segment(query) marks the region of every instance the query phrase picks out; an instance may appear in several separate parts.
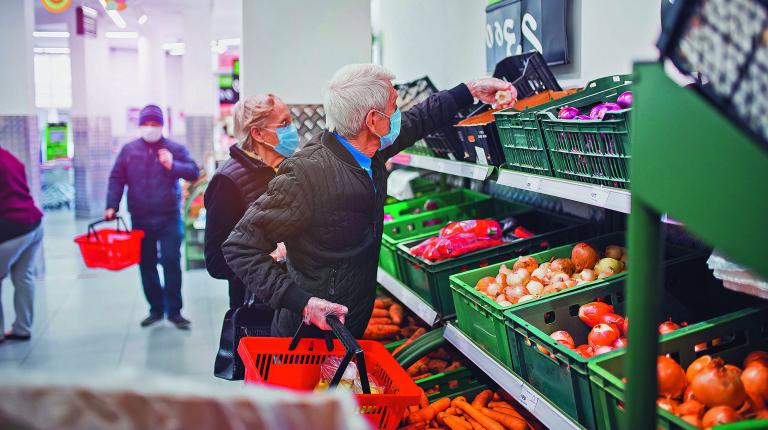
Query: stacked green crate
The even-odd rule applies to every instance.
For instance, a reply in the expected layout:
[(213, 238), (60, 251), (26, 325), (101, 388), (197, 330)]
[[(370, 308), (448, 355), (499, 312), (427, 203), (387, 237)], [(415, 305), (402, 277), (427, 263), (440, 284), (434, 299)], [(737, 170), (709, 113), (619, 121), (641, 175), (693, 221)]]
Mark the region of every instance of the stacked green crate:
[(390, 216), (395, 220), (402, 220), (406, 219), (410, 216), (425, 214), (435, 210), (448, 208), (454, 206), (462, 206), (469, 205), (482, 200), (490, 199), (490, 196), (467, 189), (459, 189), (451, 191), (427, 195), (387, 205), (384, 208), (384, 214)]

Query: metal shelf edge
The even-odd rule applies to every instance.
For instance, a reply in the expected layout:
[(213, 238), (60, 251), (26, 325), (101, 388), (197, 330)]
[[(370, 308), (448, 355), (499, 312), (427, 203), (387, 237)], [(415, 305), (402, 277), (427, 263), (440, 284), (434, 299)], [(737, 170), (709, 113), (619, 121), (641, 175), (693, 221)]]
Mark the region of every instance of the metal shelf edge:
[(436, 311), (426, 302), (381, 268), (378, 268), (377, 275), (377, 282), (381, 285), (410, 310), (430, 326), (433, 327), (438, 320)]
[(445, 339), (455, 347), (492, 379), (503, 389), (527, 409), (546, 426), (551, 429), (583, 429), (583, 427), (576, 423), (552, 405), (547, 398), (543, 397), (534, 390), (528, 384), (490, 357), (453, 325), (449, 323), (446, 327), (444, 334)]
[(394, 163), (412, 167), (424, 169), (447, 174), (479, 180), (485, 180), (493, 173), (494, 166), (486, 165), (479, 165), (471, 163), (450, 160), (413, 154), (400, 154), (390, 159)]
[(503, 169), (499, 169), (497, 184), (576, 201), (629, 214), (631, 195), (629, 191), (549, 177), (524, 173)]

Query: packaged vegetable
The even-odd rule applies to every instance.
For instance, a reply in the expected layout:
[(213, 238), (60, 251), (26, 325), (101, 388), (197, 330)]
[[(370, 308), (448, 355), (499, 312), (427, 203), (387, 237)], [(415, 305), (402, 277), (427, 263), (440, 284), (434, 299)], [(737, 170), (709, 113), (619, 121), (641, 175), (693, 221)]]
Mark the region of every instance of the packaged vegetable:
[[(315, 391), (324, 391), (330, 389), (330, 384), (340, 365), (343, 357), (339, 356), (328, 356), (320, 366), (320, 378), (315, 388)], [(350, 390), (355, 394), (363, 394), (362, 386), (357, 366), (354, 361), (350, 361), (347, 366), (337, 387)], [(368, 378), (371, 394), (383, 394), (385, 390), (383, 386), (379, 384), (372, 375), (368, 372)]]

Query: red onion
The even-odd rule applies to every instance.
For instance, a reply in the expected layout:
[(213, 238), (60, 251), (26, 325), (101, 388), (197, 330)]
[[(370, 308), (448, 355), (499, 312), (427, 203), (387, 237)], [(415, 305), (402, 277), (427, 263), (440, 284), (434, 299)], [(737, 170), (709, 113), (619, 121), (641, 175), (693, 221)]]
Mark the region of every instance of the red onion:
[(598, 119), (602, 120), (608, 111), (620, 110), (622, 108), (618, 104), (614, 103), (602, 103), (593, 107), (590, 112), (589, 116), (593, 119)]
[(580, 113), (578, 109), (574, 107), (567, 106), (563, 106), (565, 107), (561, 108), (558, 114), (558, 118), (561, 119), (568, 119), (568, 120), (576, 118)]
[(626, 109), (631, 107), (633, 99), (633, 95), (631, 91), (626, 91), (619, 96), (617, 100), (617, 104), (623, 109)]

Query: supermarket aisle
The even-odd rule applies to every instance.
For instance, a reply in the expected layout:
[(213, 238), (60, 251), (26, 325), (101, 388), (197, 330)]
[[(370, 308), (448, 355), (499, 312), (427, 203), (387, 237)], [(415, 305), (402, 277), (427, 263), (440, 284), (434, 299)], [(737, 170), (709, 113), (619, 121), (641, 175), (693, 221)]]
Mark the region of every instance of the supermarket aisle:
[[(203, 269), (183, 273), (184, 315), (193, 322), (191, 331), (180, 331), (166, 321), (147, 328), (140, 328), (139, 323), (147, 314), (148, 310), (140, 285), (137, 266), (118, 272), (85, 269), (77, 247), (71, 240), (86, 229), (86, 222), (73, 220), (72, 212), (50, 212), (44, 217), (45, 237), (46, 277), (39, 281), (36, 297), (36, 318), (31, 342), (6, 342), (0, 345), (0, 372), (38, 371), (63, 372), (87, 372), (128, 368), (144, 371), (180, 374), (200, 380), (215, 382), (220, 380), (212, 376), (213, 360), (217, 346), (221, 320), (228, 304), (226, 283), (210, 278)], [(2, 286), (2, 299), (7, 325), (13, 321), (12, 286), (7, 279)]]

